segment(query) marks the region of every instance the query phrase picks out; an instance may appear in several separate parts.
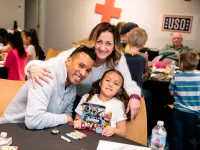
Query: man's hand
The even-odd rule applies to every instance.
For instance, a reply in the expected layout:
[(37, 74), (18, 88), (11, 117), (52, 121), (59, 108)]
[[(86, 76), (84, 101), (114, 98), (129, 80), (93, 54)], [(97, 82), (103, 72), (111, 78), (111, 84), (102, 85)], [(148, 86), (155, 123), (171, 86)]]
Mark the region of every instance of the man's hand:
[(140, 102), (139, 100), (135, 99), (130, 99), (127, 107), (126, 112), (127, 114), (130, 110), (131, 112), (131, 120), (133, 120), (136, 116), (139, 111), (140, 107), (141, 107)]
[(112, 126), (108, 126), (103, 130), (102, 135), (103, 135), (108, 137), (113, 135), (114, 133), (115, 135), (115, 128), (110, 127)]
[(81, 129), (81, 119), (77, 119), (79, 120), (75, 120), (74, 123), (74, 128), (79, 129)]
[(29, 70), (32, 81), (33, 87), (34, 89), (36, 86), (36, 81), (39, 85), (43, 86), (40, 80), (41, 79), (48, 83), (49, 82), (47, 78), (46, 77), (52, 78), (54, 77), (50, 74), (50, 70), (46, 69), (47, 68), (42, 68), (38, 66), (33, 65), (32, 67), (31, 65)]
[(67, 120), (69, 122), (66, 122), (70, 125), (73, 125), (73, 120), (71, 116), (67, 115), (66, 114)]

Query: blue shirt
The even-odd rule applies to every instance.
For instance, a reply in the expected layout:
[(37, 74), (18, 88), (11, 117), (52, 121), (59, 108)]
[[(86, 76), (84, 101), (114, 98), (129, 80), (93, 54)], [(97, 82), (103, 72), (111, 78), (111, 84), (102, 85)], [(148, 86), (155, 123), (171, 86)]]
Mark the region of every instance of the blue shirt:
[(15, 97), (9, 105), (0, 119), (0, 123), (16, 123), (25, 122), (26, 126), (30, 129), (41, 129), (49, 127), (53, 127), (62, 124), (68, 123), (66, 114), (72, 115), (72, 109), (76, 94), (76, 87), (73, 85), (69, 85), (65, 90), (67, 76), (67, 72), (65, 62), (60, 62), (48, 68), (52, 71), (51, 72), (54, 79), (49, 79), (49, 83), (42, 81), (43, 86), (37, 85), (35, 90), (32, 86), (32, 81), (28, 80), (21, 88)]
[(173, 90), (175, 91), (174, 96), (175, 101), (174, 108), (175, 108), (181, 111), (189, 113), (193, 113), (199, 115), (200, 115), (200, 74), (196, 74), (193, 72), (182, 72), (184, 73), (174, 75), (174, 76), (169, 86), (169, 90)]

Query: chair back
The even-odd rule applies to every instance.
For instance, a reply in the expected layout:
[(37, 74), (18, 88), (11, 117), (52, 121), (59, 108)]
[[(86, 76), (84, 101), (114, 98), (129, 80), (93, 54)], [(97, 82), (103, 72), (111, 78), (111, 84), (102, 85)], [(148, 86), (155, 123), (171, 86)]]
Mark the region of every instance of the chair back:
[(47, 60), (51, 58), (55, 57), (60, 53), (58, 52), (60, 51), (56, 50), (49, 48), (47, 53), (46, 56), (45, 60)]
[(174, 107), (174, 105), (172, 104), (168, 104), (168, 107), (171, 109), (175, 108)]
[(146, 107), (144, 99), (145, 98), (141, 98), (140, 103), (141, 101), (141, 107), (138, 114), (137, 114), (136, 118), (132, 121), (127, 121), (126, 130), (127, 130), (126, 137), (126, 138), (134, 141), (144, 145), (147, 146), (147, 122), (146, 111)]
[(12, 100), (15, 96), (21, 87), (25, 82), (26, 81), (18, 81), (10, 80), (0, 79), (0, 115), (1, 117), (4, 111), (8, 105)]

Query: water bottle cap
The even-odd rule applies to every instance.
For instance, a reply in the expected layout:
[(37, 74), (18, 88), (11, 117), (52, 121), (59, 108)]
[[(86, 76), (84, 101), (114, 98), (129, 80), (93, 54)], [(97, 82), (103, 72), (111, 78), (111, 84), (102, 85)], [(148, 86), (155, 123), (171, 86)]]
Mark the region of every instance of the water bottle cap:
[(162, 126), (164, 125), (164, 122), (162, 121), (157, 121), (157, 125)]
[(0, 136), (4, 138), (8, 137), (7, 136), (7, 132), (1, 132)]

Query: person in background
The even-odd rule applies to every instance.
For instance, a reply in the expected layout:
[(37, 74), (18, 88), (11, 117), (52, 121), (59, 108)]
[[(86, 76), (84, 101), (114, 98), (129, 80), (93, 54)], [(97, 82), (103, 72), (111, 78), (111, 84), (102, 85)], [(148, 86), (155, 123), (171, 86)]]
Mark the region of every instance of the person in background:
[[(143, 81), (147, 79), (149, 73), (148, 70), (148, 54), (146, 53), (141, 53), (140, 51), (145, 45), (147, 41), (148, 37), (147, 33), (144, 29), (140, 28), (134, 28), (127, 33), (127, 40), (129, 47), (129, 48), (125, 53), (126, 60), (129, 67), (129, 69), (131, 73), (132, 79), (137, 82), (138, 86), (142, 88)], [(148, 135), (151, 135), (151, 131), (152, 131), (150, 126), (151, 120), (151, 115), (153, 103), (153, 95), (151, 91), (144, 89), (142, 89), (142, 95), (144, 96), (145, 104), (146, 102), (147, 119), (148, 131)]]
[(76, 85), (78, 84), (86, 78), (87, 78), (94, 64), (96, 57), (94, 50), (83, 45), (73, 51), (69, 57), (64, 60), (57, 63), (50, 67), (47, 68), (51, 70), (54, 79), (49, 80), (49, 84), (43, 81), (43, 86), (36, 85), (35, 90), (32, 86), (31, 79), (27, 80), (21, 88), (17, 94), (8, 106), (0, 119), (0, 124), (7, 123), (20, 123), (24, 122), (28, 129), (40, 129), (58, 126), (59, 125), (69, 123), (73, 123), (72, 116), (71, 118), (73, 105), (76, 94)]
[(3, 46), (7, 45), (7, 37), (8, 33), (6, 29), (2, 28), (0, 28), (0, 44), (3, 44)]
[(195, 149), (199, 150), (200, 148), (200, 114), (197, 119), (197, 133), (196, 131), (197, 135), (196, 133), (197, 144), (197, 148)]
[(132, 78), (138, 85), (138, 86), (142, 88), (143, 77), (146, 76), (147, 76), (148, 70), (148, 55), (145, 53), (141, 53), (139, 52), (144, 46), (145, 45), (148, 38), (147, 34), (145, 30), (141, 28), (134, 28), (127, 33), (127, 40), (129, 47), (129, 48), (125, 53), (126, 60), (130, 70)]
[(196, 130), (196, 124), (197, 116), (200, 116), (200, 99), (199, 95), (200, 87), (200, 74), (195, 73), (194, 71), (196, 68), (199, 62), (199, 56), (196, 52), (190, 51), (184, 51), (186, 52), (181, 52), (179, 56), (179, 67), (183, 72), (179, 74), (175, 74), (173, 77), (171, 82), (169, 86), (169, 90), (171, 95), (174, 96), (175, 101), (174, 106), (172, 113), (172, 122), (171, 130), (172, 128), (171, 137), (170, 149), (173, 150), (180, 150), (184, 149), (189, 150), (196, 150), (196, 142), (195, 138)]
[(8, 44), (11, 48), (11, 50), (9, 50), (8, 54), (4, 63), (4, 67), (8, 68), (9, 70), (8, 75), (8, 79), (11, 80), (25, 80), (25, 74), (24, 70), (26, 63), (28, 55), (26, 51), (23, 46), (22, 38), (21, 37), (21, 33), (17, 31), (16, 30), (13, 34), (11, 33), (8, 34), (7, 38), (7, 42)]
[[(125, 111), (127, 112), (131, 111), (131, 119), (134, 119), (138, 112), (140, 107), (140, 103), (141, 89), (137, 86), (136, 82), (131, 79), (131, 77), (124, 54), (121, 51), (120, 38), (118, 29), (113, 25), (106, 22), (97, 24), (91, 32), (88, 40), (92, 40), (95, 44), (94, 49), (97, 56), (94, 66), (91, 73), (87, 79), (77, 86), (77, 95), (76, 104), (78, 104), (81, 98), (84, 94), (88, 93), (92, 86), (92, 83), (100, 79), (104, 73), (106, 71), (114, 68), (122, 73), (126, 77), (124, 81), (124, 87), (127, 93), (129, 94), (130, 98), (128, 106)], [(29, 70), (32, 79), (34, 84), (36, 80), (39, 84), (41, 79), (47, 81), (48, 83), (48, 79), (44, 77), (46, 76), (51, 77), (48, 71), (43, 69), (48, 65), (51, 66), (61, 61), (67, 57), (73, 52), (74, 48), (70, 49), (61, 53), (56, 57), (44, 62), (40, 61), (32, 61), (27, 64), (26, 70)], [(78, 44), (82, 42), (85, 42), (81, 40)]]
[(104, 116), (107, 114), (111, 114), (111, 119), (107, 126), (103, 129), (102, 135), (106, 136), (108, 137), (114, 135), (112, 134), (117, 134), (121, 136), (125, 136), (126, 134), (126, 121), (127, 117), (125, 113), (125, 107), (127, 107), (129, 99), (129, 97), (125, 90), (124, 91), (123, 85), (124, 79), (122, 75), (119, 71), (113, 69), (105, 72), (101, 79), (93, 83), (91, 90), (88, 94), (85, 94), (82, 98), (80, 102), (75, 110), (77, 114), (76, 115), (74, 123), (74, 128), (82, 129), (81, 128), (81, 118), (83, 110), (82, 109), (82, 104), (85, 102), (101, 105), (105, 106), (106, 108)]
[(178, 66), (178, 57), (179, 53), (183, 52), (184, 51), (188, 51), (193, 50), (187, 46), (183, 46), (182, 44), (183, 40), (182, 34), (179, 32), (175, 32), (174, 34), (173, 32), (172, 41), (172, 45), (168, 45), (168, 44), (163, 48), (159, 51), (159, 55), (163, 55), (162, 56), (161, 60), (164, 61), (170, 61), (170, 62), (174, 61), (176, 66), (177, 64)]
[(32, 60), (34, 60), (38, 57), (39, 60), (44, 60), (44, 53), (40, 45), (39, 46), (39, 42), (36, 31), (35, 29), (31, 29), (27, 30), (24, 30), (21, 35), (22, 35), (23, 42), (26, 47), (26, 49), (29, 55), (29, 57), (27, 61), (27, 63)]
[(121, 30), (121, 27), (127, 22), (118, 22), (117, 24), (117, 28), (120, 34)]
[(120, 37), (120, 41), (123, 47), (123, 51), (127, 51), (129, 48), (128, 44), (127, 43), (127, 33), (131, 30), (135, 28), (139, 27), (137, 24), (130, 22), (126, 23), (121, 27)]
[(2, 28), (0, 28), (0, 53), (6, 53), (11, 49), (9, 45), (7, 43), (7, 39), (8, 31), (6, 29)]

